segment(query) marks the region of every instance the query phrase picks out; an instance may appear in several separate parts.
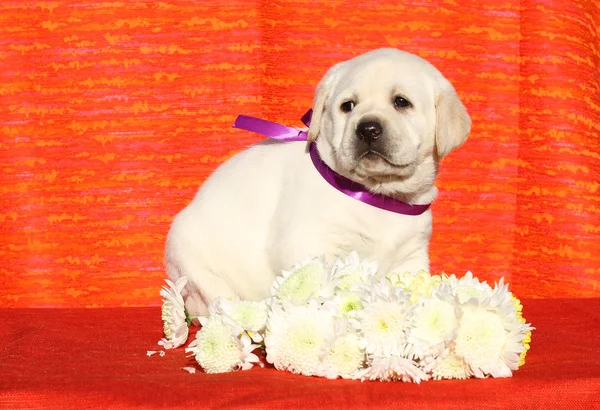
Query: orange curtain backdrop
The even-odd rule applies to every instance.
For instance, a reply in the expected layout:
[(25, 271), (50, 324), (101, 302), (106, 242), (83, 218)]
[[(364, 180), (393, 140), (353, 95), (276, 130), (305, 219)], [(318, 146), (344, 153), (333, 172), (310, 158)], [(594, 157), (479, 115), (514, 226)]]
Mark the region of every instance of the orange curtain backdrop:
[(150, 305), (159, 304), (158, 290), (164, 277), (163, 248), (170, 221), (192, 198), (201, 182), (223, 161), (261, 137), (230, 128), (237, 114), (243, 113), (298, 126), (300, 117), (310, 106), (315, 85), (330, 65), (371, 49), (392, 46), (415, 53), (434, 63), (454, 84), (472, 116), (474, 126), (467, 144), (444, 160), (439, 181), (440, 195), (434, 205), (434, 232), (431, 244), (432, 270), (460, 273), (470, 270), (488, 281), (505, 276), (520, 297), (600, 296), (600, 147), (599, 2), (590, 0), (386, 1), (202, 1), (190, 2), (0, 2), (0, 276), (0, 307), (79, 307)]

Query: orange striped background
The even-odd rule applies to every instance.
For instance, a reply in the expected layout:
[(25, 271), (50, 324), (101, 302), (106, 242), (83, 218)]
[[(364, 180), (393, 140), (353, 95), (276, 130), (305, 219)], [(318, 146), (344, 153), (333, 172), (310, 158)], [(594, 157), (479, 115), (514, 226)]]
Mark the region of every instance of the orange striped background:
[(239, 112), (293, 125), (311, 104), (315, 84), (330, 65), (377, 47), (390, 46), (413, 52), (431, 61), (453, 82), (475, 122), (468, 143), (444, 161), (439, 183), (441, 194), (434, 206), (434, 234), (431, 245), (433, 270), (461, 273), (470, 268), (479, 277), (493, 280), (505, 275), (520, 297), (600, 296), (600, 149), (599, 2), (587, 0), (390, 1), (226, 1), (165, 2), (1, 1), (0, 6), (0, 307), (153, 305), (159, 303), (158, 291), (165, 274), (162, 260), (165, 236), (173, 216), (191, 200), (198, 186), (217, 165), (260, 137), (230, 127)]

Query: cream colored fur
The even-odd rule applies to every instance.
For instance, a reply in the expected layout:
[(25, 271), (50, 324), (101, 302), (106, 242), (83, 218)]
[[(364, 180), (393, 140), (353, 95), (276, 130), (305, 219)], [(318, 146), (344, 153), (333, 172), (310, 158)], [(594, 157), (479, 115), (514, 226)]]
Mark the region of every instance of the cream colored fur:
[[(429, 268), (428, 244), (431, 233), (432, 216), (429, 210), (418, 216), (408, 216), (384, 211), (357, 201), (333, 189), (314, 168), (304, 142), (285, 143), (266, 141), (247, 149), (220, 166), (207, 180), (189, 206), (177, 215), (168, 234), (166, 253), (167, 273), (172, 280), (186, 275), (190, 279), (184, 295), (189, 313), (193, 315), (206, 314), (208, 304), (218, 296), (257, 300), (268, 296), (273, 279), (284, 269), (311, 256), (325, 255), (329, 260), (356, 249), (362, 258), (378, 259), (383, 272), (394, 268), (404, 272)], [(432, 202), (437, 192), (434, 184), (440, 159), (464, 142), (470, 130), (470, 119), (452, 86), (433, 66), (417, 56), (394, 49), (379, 49), (333, 66), (319, 84), (315, 95), (313, 119), (308, 137), (316, 143), (323, 160), (337, 172), (378, 192), (414, 204)], [(370, 150), (357, 138), (356, 129), (360, 121), (378, 121), (384, 131)], [(398, 95), (410, 101), (411, 107), (397, 108), (393, 103)], [(346, 101), (354, 101), (353, 111), (346, 113), (339, 108)]]

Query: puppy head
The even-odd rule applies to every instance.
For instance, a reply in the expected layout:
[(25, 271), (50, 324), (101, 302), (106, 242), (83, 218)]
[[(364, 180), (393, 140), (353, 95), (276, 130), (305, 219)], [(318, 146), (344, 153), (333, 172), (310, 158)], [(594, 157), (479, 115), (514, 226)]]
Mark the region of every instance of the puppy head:
[(464, 142), (470, 130), (470, 118), (451, 84), (432, 65), (415, 55), (393, 49), (379, 49), (338, 64), (331, 68), (318, 85), (313, 106), (313, 116), (309, 132), (309, 141), (317, 141), (320, 153), (326, 163), (339, 173), (368, 187), (373, 191), (388, 195), (409, 197), (431, 189), (437, 173), (438, 161)]

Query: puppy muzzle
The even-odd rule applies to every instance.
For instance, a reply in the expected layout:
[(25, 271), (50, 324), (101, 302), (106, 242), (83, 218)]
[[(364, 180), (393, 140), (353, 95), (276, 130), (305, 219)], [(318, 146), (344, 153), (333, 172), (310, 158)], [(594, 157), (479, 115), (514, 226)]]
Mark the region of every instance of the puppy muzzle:
[(383, 129), (381, 125), (378, 121), (363, 121), (358, 124), (356, 130), (356, 135), (359, 140), (370, 146), (370, 145), (378, 140), (382, 135)]

